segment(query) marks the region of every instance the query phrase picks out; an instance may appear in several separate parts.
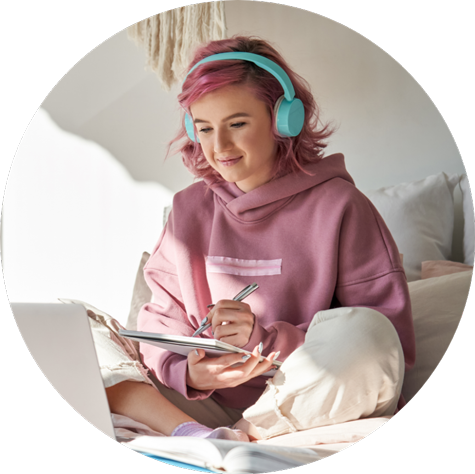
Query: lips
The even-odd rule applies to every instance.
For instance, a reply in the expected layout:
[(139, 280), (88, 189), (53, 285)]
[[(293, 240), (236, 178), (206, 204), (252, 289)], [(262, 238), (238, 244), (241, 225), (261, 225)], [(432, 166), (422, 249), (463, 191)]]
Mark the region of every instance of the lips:
[(235, 157), (228, 157), (216, 160), (222, 165), (225, 166), (232, 166), (239, 162), (242, 158), (242, 156), (239, 156)]

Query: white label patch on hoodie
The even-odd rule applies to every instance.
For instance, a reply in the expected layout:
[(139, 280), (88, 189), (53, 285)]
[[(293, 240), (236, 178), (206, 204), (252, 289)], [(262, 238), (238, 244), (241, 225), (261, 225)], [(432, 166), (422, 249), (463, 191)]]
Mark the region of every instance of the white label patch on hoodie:
[(281, 274), (282, 259), (266, 260), (253, 260), (239, 259), (228, 257), (208, 256), (206, 259), (206, 269), (208, 273), (221, 273), (244, 276), (257, 276), (276, 275)]

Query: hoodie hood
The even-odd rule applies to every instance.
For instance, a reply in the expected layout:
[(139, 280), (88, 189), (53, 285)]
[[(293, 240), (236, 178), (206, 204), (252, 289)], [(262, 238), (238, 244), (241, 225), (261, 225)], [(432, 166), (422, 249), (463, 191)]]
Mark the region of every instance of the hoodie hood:
[(206, 183), (214, 193), (216, 201), (236, 218), (244, 222), (253, 222), (261, 220), (289, 203), (297, 194), (334, 178), (341, 178), (353, 184), (353, 180), (346, 169), (343, 154), (333, 154), (305, 167), (306, 171), (311, 173), (310, 175), (303, 172), (291, 173), (280, 178), (269, 182), (247, 193), (240, 190), (235, 183), (213, 183), (205, 179)]

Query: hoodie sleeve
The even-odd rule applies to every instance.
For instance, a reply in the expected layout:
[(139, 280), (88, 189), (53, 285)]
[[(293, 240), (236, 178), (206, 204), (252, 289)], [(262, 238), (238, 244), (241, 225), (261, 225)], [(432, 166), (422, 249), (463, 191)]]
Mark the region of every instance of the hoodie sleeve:
[(358, 192), (347, 206), (342, 219), (339, 239), (338, 278), (335, 293), (338, 305), (344, 307), (366, 307), (374, 309), (385, 315), (393, 324), (399, 336), (404, 354), (406, 370), (410, 369), (415, 363), (415, 339), (409, 291), (404, 271), (396, 244), (385, 223), (372, 203), (362, 194)]
[(244, 350), (251, 351), (262, 342), (263, 344), (263, 350), (262, 355), (266, 356), (275, 350), (281, 352), (276, 360), (284, 361), (293, 351), (304, 343), (306, 332), (309, 325), (310, 321), (296, 326), (290, 323), (281, 321), (276, 321), (266, 328), (256, 322), (248, 342), (243, 348)]
[[(145, 304), (141, 309), (138, 316), (138, 330), (146, 332), (190, 336), (195, 332), (186, 313), (180, 288), (179, 280), (173, 259), (174, 251), (173, 247), (174, 237), (167, 224), (149, 260), (144, 268), (144, 277), (153, 294), (152, 302)], [(198, 391), (186, 385), (187, 357), (144, 343), (140, 343), (140, 353), (144, 364), (166, 387), (176, 390), (188, 399), (193, 400), (208, 398), (213, 391)]]

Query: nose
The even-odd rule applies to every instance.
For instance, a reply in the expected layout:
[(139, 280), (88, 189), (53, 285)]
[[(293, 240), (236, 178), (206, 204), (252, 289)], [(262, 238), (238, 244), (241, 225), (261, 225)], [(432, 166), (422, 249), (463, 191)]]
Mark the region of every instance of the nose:
[(233, 144), (231, 138), (229, 134), (226, 130), (218, 130), (215, 132), (214, 149), (215, 153), (221, 153), (228, 150), (232, 148)]

